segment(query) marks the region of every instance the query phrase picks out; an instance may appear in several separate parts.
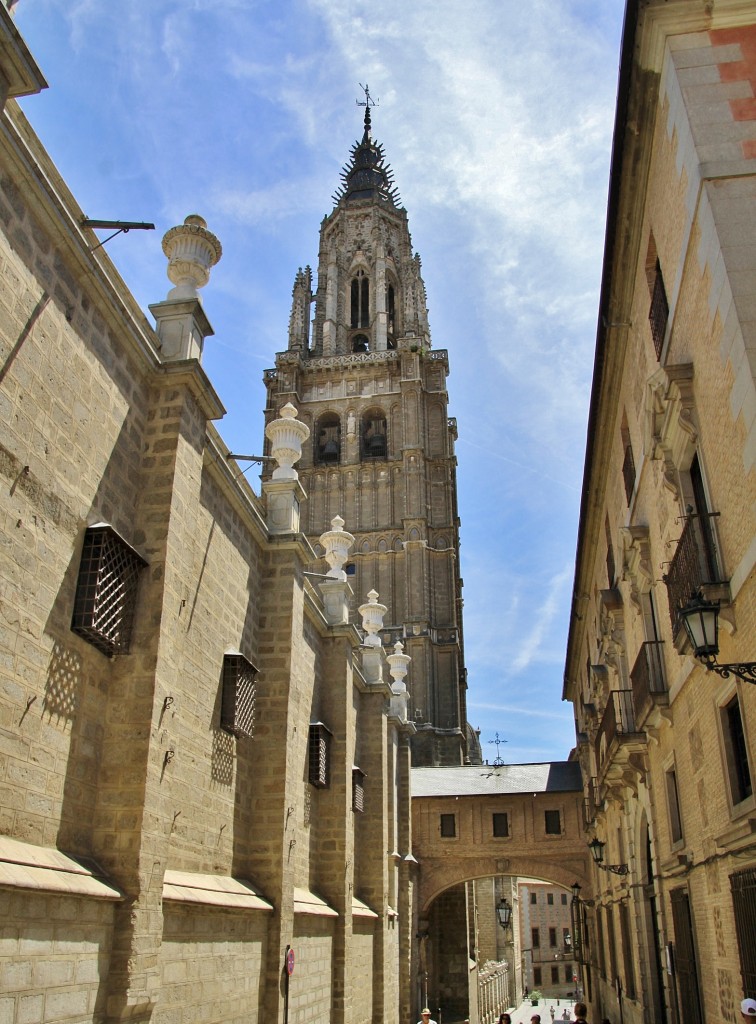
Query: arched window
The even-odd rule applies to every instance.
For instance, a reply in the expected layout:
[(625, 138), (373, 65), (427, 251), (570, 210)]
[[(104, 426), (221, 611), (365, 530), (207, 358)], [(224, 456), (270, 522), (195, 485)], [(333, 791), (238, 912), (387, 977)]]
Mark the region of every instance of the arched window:
[(395, 290), (393, 284), (389, 283), (386, 288), (387, 335), (387, 346), (390, 350), (396, 348), (395, 335), (396, 326), (395, 317)]
[(351, 283), (351, 328), (369, 328), (369, 282), (364, 270), (358, 270)]
[(323, 464), (340, 462), (341, 448), (341, 425), (339, 416), (334, 413), (327, 413), (319, 420), (317, 429), (315, 458), (317, 462)]
[(369, 339), (365, 334), (359, 333), (352, 337), (352, 351), (356, 353), (365, 352), (369, 352)]
[(376, 458), (386, 458), (387, 451), (386, 419), (382, 410), (374, 409), (365, 413), (362, 420), (362, 457), (367, 459)]

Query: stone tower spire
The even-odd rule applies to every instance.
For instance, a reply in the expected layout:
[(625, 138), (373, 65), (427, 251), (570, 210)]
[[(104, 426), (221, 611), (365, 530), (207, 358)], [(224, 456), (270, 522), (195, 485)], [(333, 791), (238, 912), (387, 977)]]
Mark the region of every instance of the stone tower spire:
[(275, 368), (265, 372), (269, 423), (289, 401), (297, 408), (300, 420), (311, 429), (297, 469), (302, 487), (301, 526), (316, 547), (335, 515), (345, 519), (356, 539), (351, 557), (354, 594), (380, 593), (386, 612), (380, 637), (388, 655), (400, 640), (414, 664), (406, 710), (418, 729), (412, 743), (415, 764), (456, 764), (466, 758), (466, 718), (454, 444), (457, 431), (447, 412), (447, 352), (432, 349), (420, 259), (413, 249), (406, 216), (381, 144), (373, 140), (370, 103), (366, 103), (363, 138), (353, 145), (330, 211), (321, 224), (312, 331), (309, 324), (314, 285), (309, 267), (295, 276), (287, 350), (277, 354)]

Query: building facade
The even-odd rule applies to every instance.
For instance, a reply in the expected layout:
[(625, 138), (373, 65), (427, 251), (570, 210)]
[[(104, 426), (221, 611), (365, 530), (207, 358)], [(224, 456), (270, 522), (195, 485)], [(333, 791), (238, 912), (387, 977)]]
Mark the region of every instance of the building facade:
[(737, 1021), (741, 999), (756, 994), (756, 809), (754, 794), (756, 703), (753, 669), (719, 671), (695, 655), (681, 612), (703, 607), (719, 613), (719, 665), (750, 663), (756, 656), (756, 322), (756, 106), (756, 15), (752, 2), (629, 1), (623, 41), (597, 344), (564, 694), (574, 704), (585, 797), (586, 834), (595, 852), (594, 900), (581, 908), (588, 927), (581, 946), (585, 972), (592, 976), (593, 1018), (664, 1022)]
[(420, 257), (413, 250), (405, 211), (401, 206), (382, 147), (372, 140), (370, 100), (366, 97), (364, 136), (353, 148), (332, 212), (322, 221), (316, 290), (309, 267), (299, 271), (294, 282), (288, 346), (265, 376), (268, 393), (266, 416), (273, 417), (291, 400), (311, 432), (299, 467), (303, 485), (302, 526), (318, 550), (317, 539), (337, 513), (345, 519), (356, 540), (350, 568), (358, 595), (375, 588), (387, 610), (383, 637), (388, 646), (401, 639), (413, 661), (409, 714), (418, 729), (412, 741), (414, 764), (459, 764), (471, 756), (479, 760), (477, 737), (467, 728), (455, 452), (456, 424), (448, 415), (446, 381), (449, 370), (447, 351), (432, 349)]
[(309, 431), (286, 402), (266, 426), (274, 469), (260, 498), (250, 489), (213, 424), (224, 411), (200, 360), (212, 328), (197, 297), (222, 249), (201, 218), (193, 215), (163, 236), (172, 290), (152, 307), (152, 329), (12, 97), (36, 92), (46, 84), (5, 9), (0, 3), (0, 424), (0, 996), (2, 1021), (246, 1021), (399, 1022), (409, 1018), (413, 872), (409, 781), (411, 725), (406, 709), (407, 654), (379, 642), (384, 613), (377, 593), (352, 594), (343, 566), (354, 539), (335, 513), (322, 527), (317, 555), (298, 525), (303, 491), (294, 464)]
[(572, 896), (566, 889), (533, 879), (525, 879), (518, 884), (523, 988), (531, 992), (538, 991), (548, 998), (575, 997), (577, 977), (572, 944)]

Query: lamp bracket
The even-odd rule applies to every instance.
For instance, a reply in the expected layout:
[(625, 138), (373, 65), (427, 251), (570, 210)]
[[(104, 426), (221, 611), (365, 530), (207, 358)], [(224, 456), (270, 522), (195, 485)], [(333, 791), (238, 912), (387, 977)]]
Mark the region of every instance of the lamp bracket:
[(703, 655), (698, 657), (708, 670), (716, 673), (725, 678), (729, 678), (732, 674), (749, 683), (756, 684), (756, 662), (742, 663), (719, 664), (713, 655)]

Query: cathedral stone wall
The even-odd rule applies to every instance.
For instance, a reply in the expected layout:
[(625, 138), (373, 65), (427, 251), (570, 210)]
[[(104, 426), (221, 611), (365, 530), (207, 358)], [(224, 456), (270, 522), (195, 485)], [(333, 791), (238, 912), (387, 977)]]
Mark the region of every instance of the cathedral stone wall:
[[(0, 1018), (13, 1024), (100, 1021), (283, 1021), (282, 969), (287, 948), (296, 950), (287, 1019), (349, 1024), (404, 1018), (409, 1009), (410, 885), (402, 866), (411, 849), (409, 798), (407, 745), (412, 728), (398, 712), (389, 717), (389, 673), (368, 683), (361, 670), (360, 637), (353, 624), (330, 624), (317, 585), (304, 575), (320, 564), (304, 534), (269, 532), (266, 504), (251, 491), (212, 423), (224, 411), (198, 360), (169, 357), (159, 323), (171, 301), (158, 304), (158, 329), (152, 329), (103, 250), (24, 117), (11, 100), (0, 117), (0, 623)], [(310, 725), (321, 721), (330, 736), (325, 786), (310, 773)], [(107, 536), (113, 552), (89, 568), (90, 597), (75, 602), (92, 536)], [(365, 808), (353, 808), (354, 766), (365, 772)], [(245, 718), (221, 719), (225, 692), (244, 705)], [(9, 45), (22, 46), (0, 4), (0, 29)], [(224, 671), (229, 664), (245, 668), (243, 683)], [(133, 607), (133, 629), (126, 640), (127, 610)], [(192, 221), (178, 231), (205, 231)]]

